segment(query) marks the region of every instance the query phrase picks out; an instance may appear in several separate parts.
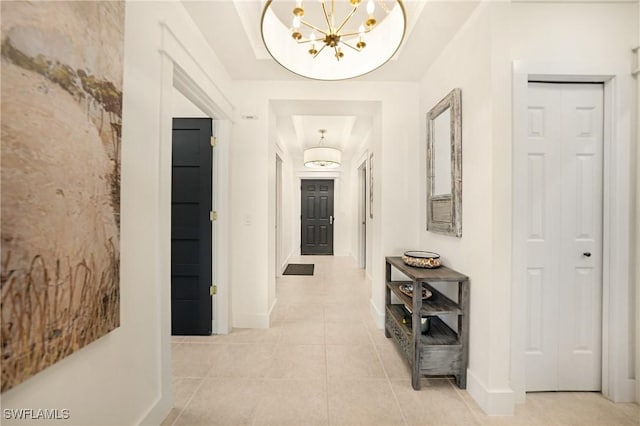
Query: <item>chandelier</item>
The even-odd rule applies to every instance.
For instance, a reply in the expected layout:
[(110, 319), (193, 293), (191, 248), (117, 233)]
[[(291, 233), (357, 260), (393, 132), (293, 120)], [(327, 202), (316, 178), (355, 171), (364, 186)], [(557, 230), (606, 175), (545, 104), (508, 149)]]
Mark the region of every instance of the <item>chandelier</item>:
[(323, 145), (325, 137), (326, 129), (319, 129), (319, 133), (321, 134), (320, 141), (316, 147), (309, 148), (304, 151), (304, 166), (311, 168), (335, 168), (340, 166), (341, 162), (341, 151), (335, 148), (328, 147)]
[(338, 80), (356, 77), (372, 71), (386, 63), (397, 51), (404, 37), (406, 26), (406, 17), (402, 0), (311, 0), (281, 1), (267, 0), (263, 10), (261, 24), (262, 37), (266, 48), (273, 58), (282, 66), (295, 73), (306, 77), (323, 80)]

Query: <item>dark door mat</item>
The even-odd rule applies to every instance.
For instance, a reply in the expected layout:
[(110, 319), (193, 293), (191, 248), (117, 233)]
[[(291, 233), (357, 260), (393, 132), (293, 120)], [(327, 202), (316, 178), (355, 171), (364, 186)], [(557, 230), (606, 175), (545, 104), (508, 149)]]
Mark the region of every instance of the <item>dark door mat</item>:
[(313, 275), (314, 271), (314, 264), (288, 264), (283, 273), (283, 275)]

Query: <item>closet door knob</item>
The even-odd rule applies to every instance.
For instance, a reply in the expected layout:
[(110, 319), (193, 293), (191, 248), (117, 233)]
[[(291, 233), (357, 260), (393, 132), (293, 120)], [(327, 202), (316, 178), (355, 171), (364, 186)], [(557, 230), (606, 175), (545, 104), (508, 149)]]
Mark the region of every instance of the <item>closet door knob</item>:
[(589, 252), (585, 252), (584, 251), (583, 256), (587, 257), (591, 257), (591, 253)]

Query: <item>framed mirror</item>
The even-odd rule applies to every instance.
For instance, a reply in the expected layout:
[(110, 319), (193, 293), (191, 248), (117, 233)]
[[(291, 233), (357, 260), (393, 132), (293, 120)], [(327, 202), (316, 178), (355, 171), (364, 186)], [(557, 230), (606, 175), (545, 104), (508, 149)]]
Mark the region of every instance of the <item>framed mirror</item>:
[(461, 237), (462, 233), (462, 190), (461, 91), (457, 87), (452, 91), (427, 113), (427, 230), (452, 236)]

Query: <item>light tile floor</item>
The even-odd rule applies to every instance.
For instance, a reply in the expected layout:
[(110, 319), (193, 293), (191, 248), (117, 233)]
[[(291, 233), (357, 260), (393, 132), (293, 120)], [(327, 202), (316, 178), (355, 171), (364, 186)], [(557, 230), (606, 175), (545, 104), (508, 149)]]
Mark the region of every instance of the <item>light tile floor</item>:
[(459, 390), (449, 378), (423, 378), (422, 390), (416, 392), (411, 388), (409, 367), (391, 340), (385, 338), (383, 331), (376, 328), (369, 312), (370, 284), (351, 258), (320, 256), (306, 256), (291, 263), (315, 263), (315, 276), (285, 276), (277, 280), (278, 303), (271, 328), (265, 330), (235, 329), (227, 336), (173, 337), (173, 379), (175, 406), (162, 425), (281, 425), (304, 426), (327, 425), (598, 425), (640, 425), (640, 407), (635, 404), (613, 404), (597, 393), (528, 393), (526, 404), (517, 406), (513, 417), (487, 417), (465, 390)]

